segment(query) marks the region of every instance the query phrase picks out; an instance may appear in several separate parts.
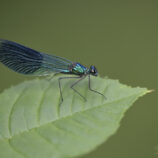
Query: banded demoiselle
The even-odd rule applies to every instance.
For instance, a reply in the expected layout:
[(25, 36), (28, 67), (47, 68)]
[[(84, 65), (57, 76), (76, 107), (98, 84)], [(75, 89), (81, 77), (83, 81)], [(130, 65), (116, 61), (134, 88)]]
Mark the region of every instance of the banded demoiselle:
[(4, 65), (13, 70), (16, 72), (21, 73), (27, 75), (42, 76), (49, 75), (53, 73), (55, 74), (55, 75), (60, 73), (65, 74), (77, 75), (75, 76), (63, 77), (59, 77), (58, 80), (59, 87), (61, 99), (61, 104), (63, 101), (63, 97), (61, 87), (61, 80), (74, 78), (78, 79), (77, 81), (73, 83), (70, 87), (79, 95), (86, 101), (86, 98), (75, 89), (74, 86), (82, 80), (87, 76), (88, 76), (88, 86), (89, 90), (101, 95), (105, 98), (106, 98), (103, 94), (91, 88), (90, 75), (97, 76), (98, 74), (96, 67), (92, 65), (88, 68), (76, 62), (73, 62), (64, 58), (59, 57), (54, 55), (50, 55), (36, 51), (17, 43), (11, 41), (5, 40), (0, 40), (0, 60)]

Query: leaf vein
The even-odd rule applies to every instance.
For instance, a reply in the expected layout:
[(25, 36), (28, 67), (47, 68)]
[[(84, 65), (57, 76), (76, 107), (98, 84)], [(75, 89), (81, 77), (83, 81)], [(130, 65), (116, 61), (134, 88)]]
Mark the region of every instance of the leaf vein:
[[(116, 99), (118, 100), (112, 100), (103, 104), (99, 105), (95, 107), (93, 107), (93, 109), (99, 108), (106, 105), (106, 104), (110, 104), (120, 101), (124, 99), (126, 99), (130, 97), (134, 97), (132, 96), (137, 95), (141, 96), (141, 95), (145, 93), (139, 93), (141, 92), (137, 93), (121, 98)], [(56, 121), (58, 121), (65, 118), (71, 117), (76, 114), (79, 113), (85, 112), (92, 109), (92, 108), (90, 109), (88, 108), (82, 111), (76, 112), (71, 115), (70, 115), (63, 117), (53, 120), (54, 122), (51, 121), (45, 124), (51, 123), (51, 124), (55, 122)], [(33, 128), (32, 129), (40, 127), (42, 125), (38, 126), (37, 126)], [(24, 132), (20, 132), (18, 133), (14, 134), (17, 135), (22, 133)], [(9, 138), (4, 138), (7, 139), (11, 139)]]
[(35, 129), (35, 132), (44, 140), (50, 145), (55, 148), (55, 149), (59, 151), (55, 144), (54, 144), (46, 138), (39, 132), (37, 132), (39, 131)]
[(11, 137), (12, 135), (11, 122), (11, 117), (13, 113), (14, 109), (15, 106), (18, 101), (26, 90), (26, 89), (25, 87), (16, 99), (12, 106), (9, 114), (8, 123), (8, 130)]
[(41, 101), (40, 99), (39, 105), (37, 109), (37, 121), (40, 126), (40, 113), (44, 99), (47, 91), (50, 87), (48, 86), (44, 91), (42, 95), (41, 96)]
[(16, 149), (11, 143), (9, 139), (8, 142), (8, 143), (11, 149), (16, 152), (16, 153), (24, 158), (29, 158), (21, 152)]

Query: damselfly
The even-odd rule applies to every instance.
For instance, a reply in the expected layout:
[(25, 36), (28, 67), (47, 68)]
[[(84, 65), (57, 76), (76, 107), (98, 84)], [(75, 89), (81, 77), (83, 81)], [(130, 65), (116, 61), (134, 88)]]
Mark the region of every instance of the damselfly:
[(59, 77), (58, 80), (59, 87), (61, 99), (61, 104), (63, 101), (63, 97), (61, 87), (61, 80), (66, 79), (70, 79), (74, 78), (78, 79), (77, 81), (73, 83), (70, 87), (79, 95), (86, 101), (86, 98), (75, 89), (75, 85), (85, 78), (87, 75), (88, 77), (88, 84), (89, 90), (101, 95), (105, 98), (106, 98), (103, 94), (91, 88), (90, 75), (97, 76), (98, 74), (96, 67), (92, 65), (88, 68), (76, 62), (73, 62), (64, 58), (59, 57), (54, 55), (50, 55), (43, 53), (39, 52), (24, 46), (14, 42), (6, 40), (0, 40), (0, 62), (1, 62), (9, 68), (15, 71), (16, 72), (21, 73), (27, 75), (42, 76), (49, 75), (54, 73), (55, 75), (59, 73), (66, 74), (77, 75), (75, 76), (63, 77)]

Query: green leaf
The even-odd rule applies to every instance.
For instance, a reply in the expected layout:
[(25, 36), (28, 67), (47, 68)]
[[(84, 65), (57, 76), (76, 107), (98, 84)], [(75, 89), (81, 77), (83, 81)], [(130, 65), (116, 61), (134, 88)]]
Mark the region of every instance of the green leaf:
[(92, 77), (92, 88), (104, 94), (107, 97), (106, 101), (102, 96), (88, 90), (88, 82), (86, 79), (77, 85), (75, 88), (88, 99), (86, 103), (77, 93), (75, 93), (68, 87), (76, 80), (63, 80), (62, 87), (64, 102), (60, 106), (60, 96), (57, 78), (55, 78), (50, 82), (44, 79), (40, 80), (36, 79), (37, 80), (28, 81), (6, 90), (0, 95), (0, 158), (62, 158), (75, 157), (89, 152), (96, 148), (99, 145), (107, 140), (111, 135), (115, 133), (125, 112), (133, 103), (138, 97), (143, 95), (149, 91), (145, 88), (133, 88), (120, 84), (117, 80), (103, 79), (99, 77)]

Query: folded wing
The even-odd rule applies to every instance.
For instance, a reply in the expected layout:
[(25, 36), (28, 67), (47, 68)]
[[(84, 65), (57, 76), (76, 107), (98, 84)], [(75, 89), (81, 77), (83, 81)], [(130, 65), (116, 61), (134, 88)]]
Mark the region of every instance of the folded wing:
[(0, 40), (0, 62), (1, 62), (8, 67), (13, 70), (19, 73), (31, 75), (47, 75), (54, 72), (66, 72), (70, 71), (68, 69), (72, 62), (66, 59), (55, 56), (50, 55), (36, 51), (27, 47), (21, 45), (14, 42), (9, 41), (5, 40)]

